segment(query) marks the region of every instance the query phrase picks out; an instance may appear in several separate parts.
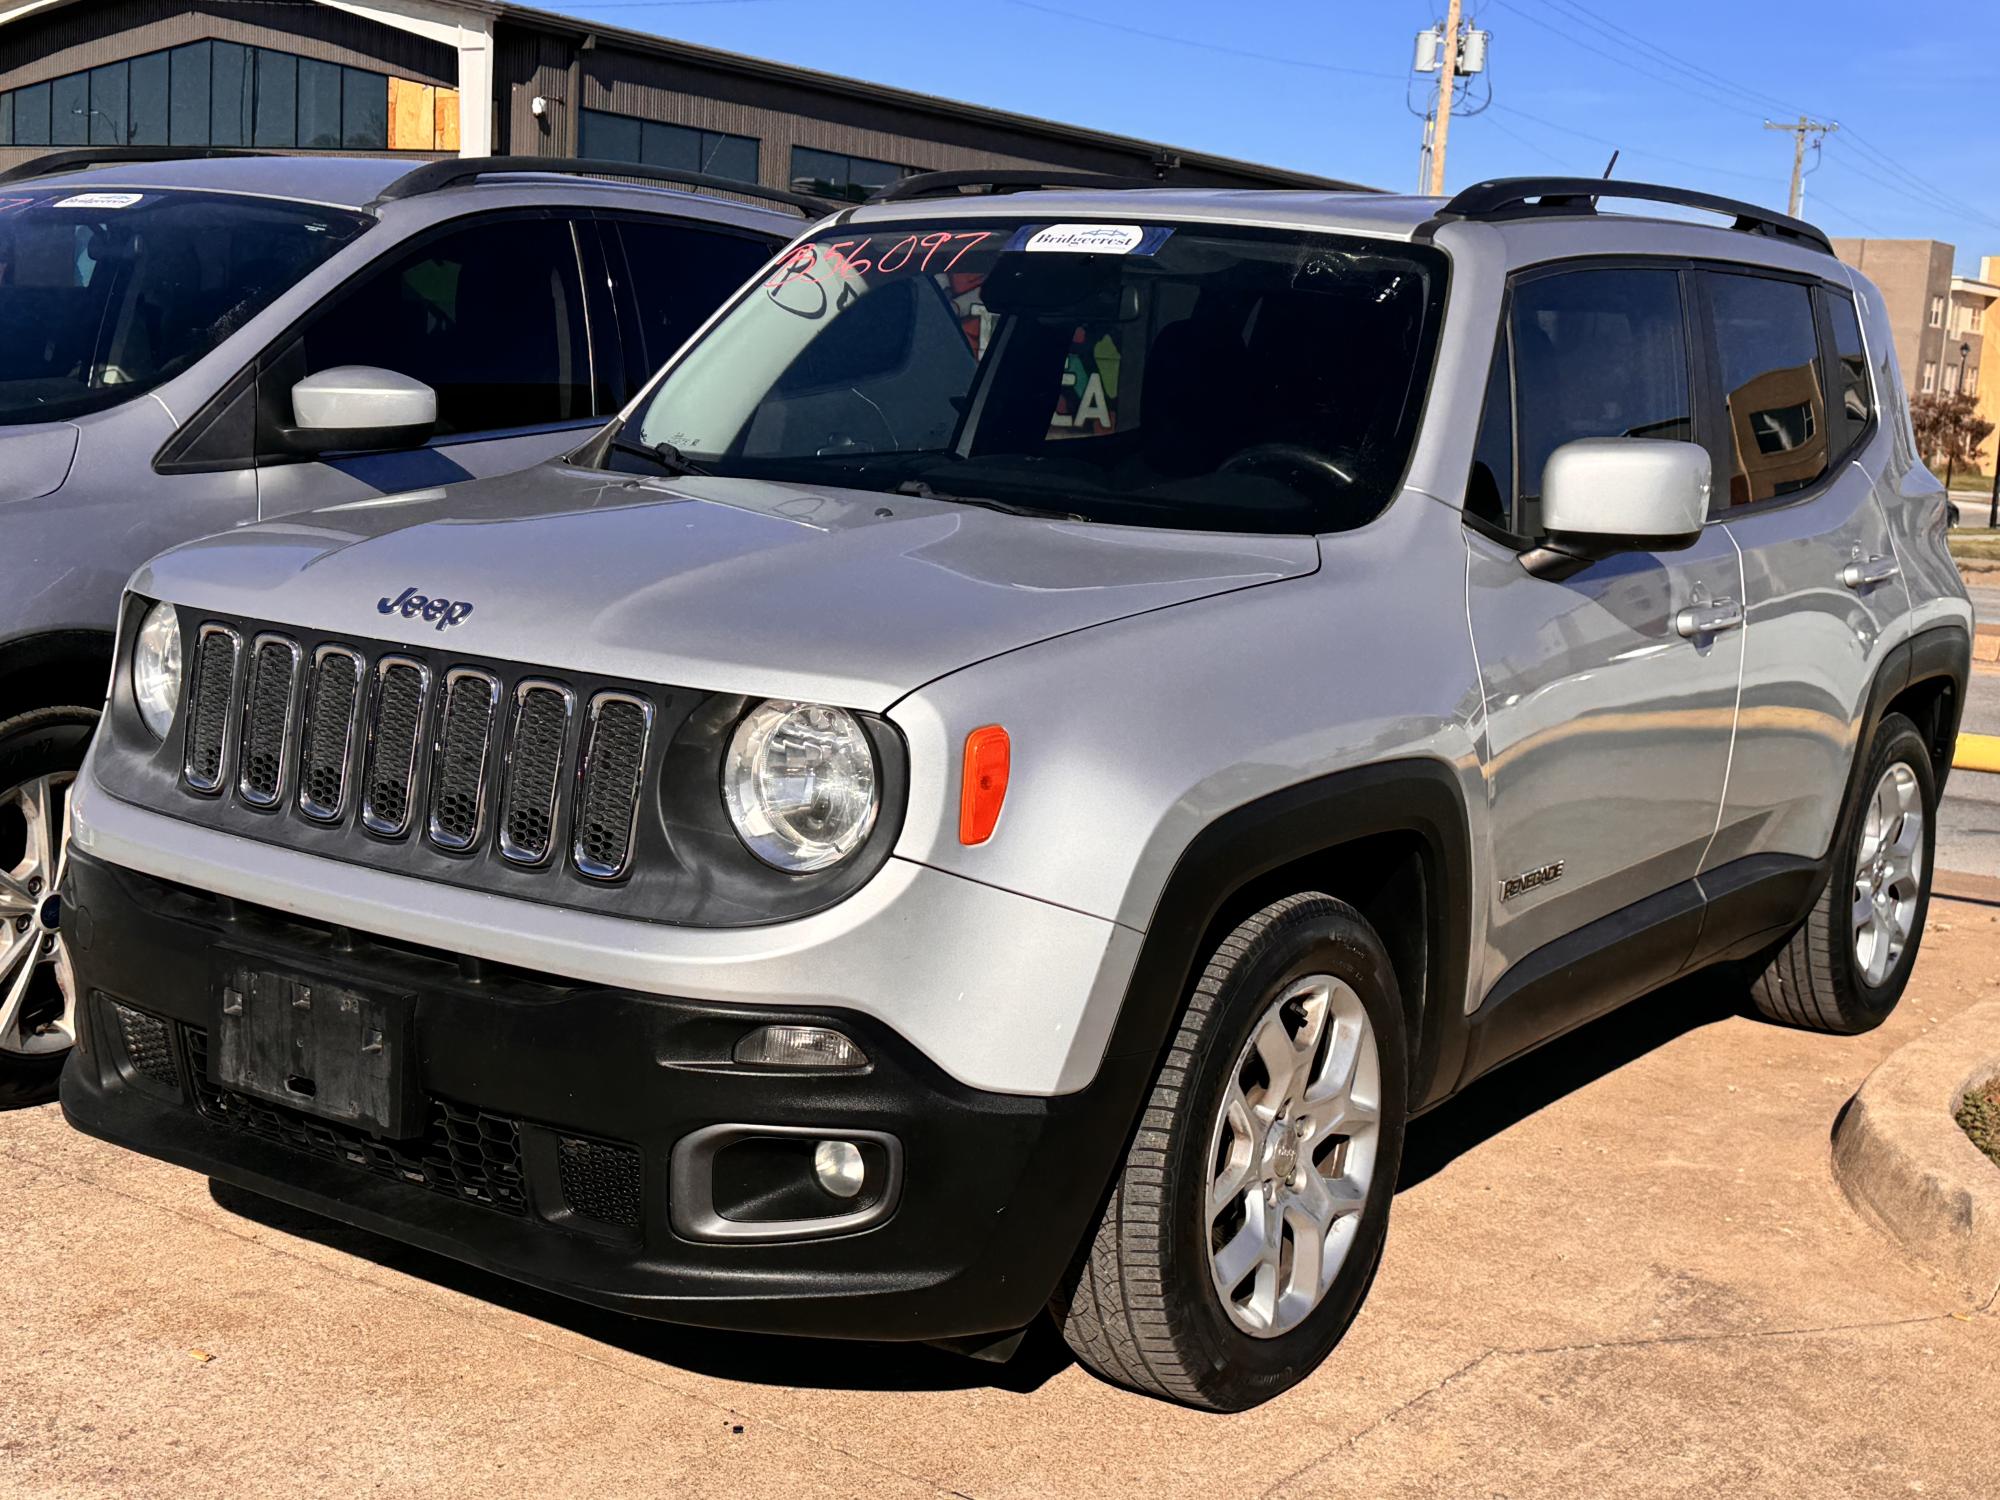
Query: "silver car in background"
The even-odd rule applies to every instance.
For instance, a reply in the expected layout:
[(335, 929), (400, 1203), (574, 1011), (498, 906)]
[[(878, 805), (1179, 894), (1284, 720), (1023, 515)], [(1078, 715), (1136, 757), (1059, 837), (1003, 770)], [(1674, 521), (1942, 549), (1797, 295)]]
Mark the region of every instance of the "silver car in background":
[[(47, 156), (0, 176), (0, 924), (0, 1105), (48, 1097), (71, 1038), (73, 1009), (53, 892), (66, 793), (98, 714), (120, 589), (138, 564), (173, 543), (319, 506), (505, 473), (562, 452), (617, 409), (737, 285), (824, 206), (811, 199), (725, 183), (728, 192), (780, 198), (783, 210), (693, 192), (586, 179), (591, 163), (512, 159), (415, 164), (385, 159), (101, 150)], [(684, 184), (692, 179), (619, 163), (620, 173)]]

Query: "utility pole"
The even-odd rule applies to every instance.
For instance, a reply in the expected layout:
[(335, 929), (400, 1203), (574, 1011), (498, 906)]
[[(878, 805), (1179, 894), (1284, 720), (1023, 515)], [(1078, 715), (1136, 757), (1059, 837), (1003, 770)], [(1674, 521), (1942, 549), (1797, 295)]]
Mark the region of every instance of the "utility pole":
[(1432, 196), (1442, 196), (1444, 190), (1446, 157), (1454, 89), (1458, 70), (1461, 16), (1461, 0), (1449, 0), (1442, 51), (1436, 122), (1430, 161), (1430, 181), (1426, 191)]
[[(1462, 0), (1450, 0), (1447, 20), (1417, 34), (1414, 72), (1441, 75), (1428, 109), (1420, 112), (1410, 104), (1411, 114), (1420, 114), (1425, 122), (1418, 191), (1435, 196), (1443, 195), (1448, 137), (1459, 85), (1486, 71), (1489, 32), (1470, 28), (1462, 19)], [(1490, 87), (1483, 101), (1469, 98), (1460, 114), (1476, 115), (1491, 103)]]
[(1766, 120), (1763, 129), (1794, 134), (1795, 139), (1794, 158), (1792, 169), (1788, 212), (1792, 218), (1800, 217), (1803, 205), (1803, 167), (1808, 135), (1815, 133), (1822, 141), (1826, 134), (1834, 132), (1840, 128), (1837, 122), (1816, 122), (1801, 114), (1796, 123), (1778, 123)]

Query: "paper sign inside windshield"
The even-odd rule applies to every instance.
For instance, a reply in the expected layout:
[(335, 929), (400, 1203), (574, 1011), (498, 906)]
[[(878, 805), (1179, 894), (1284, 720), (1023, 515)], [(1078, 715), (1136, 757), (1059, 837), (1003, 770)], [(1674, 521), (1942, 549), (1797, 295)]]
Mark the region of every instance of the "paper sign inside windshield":
[(144, 195), (140, 193), (93, 192), (69, 196), (55, 203), (53, 207), (57, 209), (79, 209), (102, 210), (127, 208), (140, 202)]
[(1155, 254), (1171, 233), (1171, 228), (1118, 224), (1059, 224), (1023, 227), (1008, 248), (1033, 253)]

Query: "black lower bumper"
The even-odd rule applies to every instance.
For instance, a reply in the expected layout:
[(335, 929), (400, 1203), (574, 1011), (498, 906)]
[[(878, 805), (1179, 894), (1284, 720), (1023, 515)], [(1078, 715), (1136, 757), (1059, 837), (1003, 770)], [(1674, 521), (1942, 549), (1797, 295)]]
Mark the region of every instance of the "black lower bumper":
[[(1050, 1100), (985, 1093), (958, 1085), (890, 1029), (854, 1013), (701, 1003), (576, 984), (368, 938), (170, 885), (72, 853), (64, 919), (82, 998), (78, 1049), (61, 1085), (64, 1114), (80, 1130), (269, 1196), (565, 1295), (622, 1312), (715, 1327), (860, 1338), (935, 1339), (1006, 1331), (1031, 1321), (1055, 1289), (1099, 1204), (1151, 1070), (1150, 1058), (1110, 1060), (1089, 1089)], [(334, 985), (414, 994), (415, 1123), (393, 1140), (222, 1087), (209, 1039), (218, 1019), (219, 950)], [(690, 1237), (676, 1229), (670, 1166), (677, 1143), (720, 1123), (892, 1139), (899, 1159), (893, 1211), (864, 1231), (742, 1244)], [(866, 1072), (829, 1075), (749, 1069), (729, 1061), (736, 1041), (754, 1026), (778, 1023), (830, 1026), (855, 1039), (870, 1059)]]

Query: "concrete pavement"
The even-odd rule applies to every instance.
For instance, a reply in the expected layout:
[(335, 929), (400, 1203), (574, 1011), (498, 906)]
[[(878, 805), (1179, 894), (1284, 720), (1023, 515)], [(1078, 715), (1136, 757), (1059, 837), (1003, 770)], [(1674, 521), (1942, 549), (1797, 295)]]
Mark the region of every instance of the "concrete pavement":
[(925, 1350), (798, 1343), (662, 1328), (599, 1315), (247, 1196), (70, 1133), (53, 1107), (0, 1117), (0, 1496), (358, 1495), (1383, 1496), (1860, 1496), (2000, 1493), (1992, 1378), (2000, 1353), (1995, 1307), (1916, 1268), (1847, 1205), (1829, 1171), (1829, 1133), (1844, 1102), (1890, 1049), (1981, 999), (1995, 999), (2000, 910), (1940, 901), (1910, 995), (1881, 1031), (1851, 1040), (1784, 1031), (1740, 1014), (1741, 997), (1706, 978), (1671, 989), (1555, 1043), (1415, 1124), (1387, 1255), (1370, 1302), (1344, 1344), (1309, 1383), (1253, 1414), (1196, 1415), (1099, 1385), (1041, 1335), (1001, 1371)]

